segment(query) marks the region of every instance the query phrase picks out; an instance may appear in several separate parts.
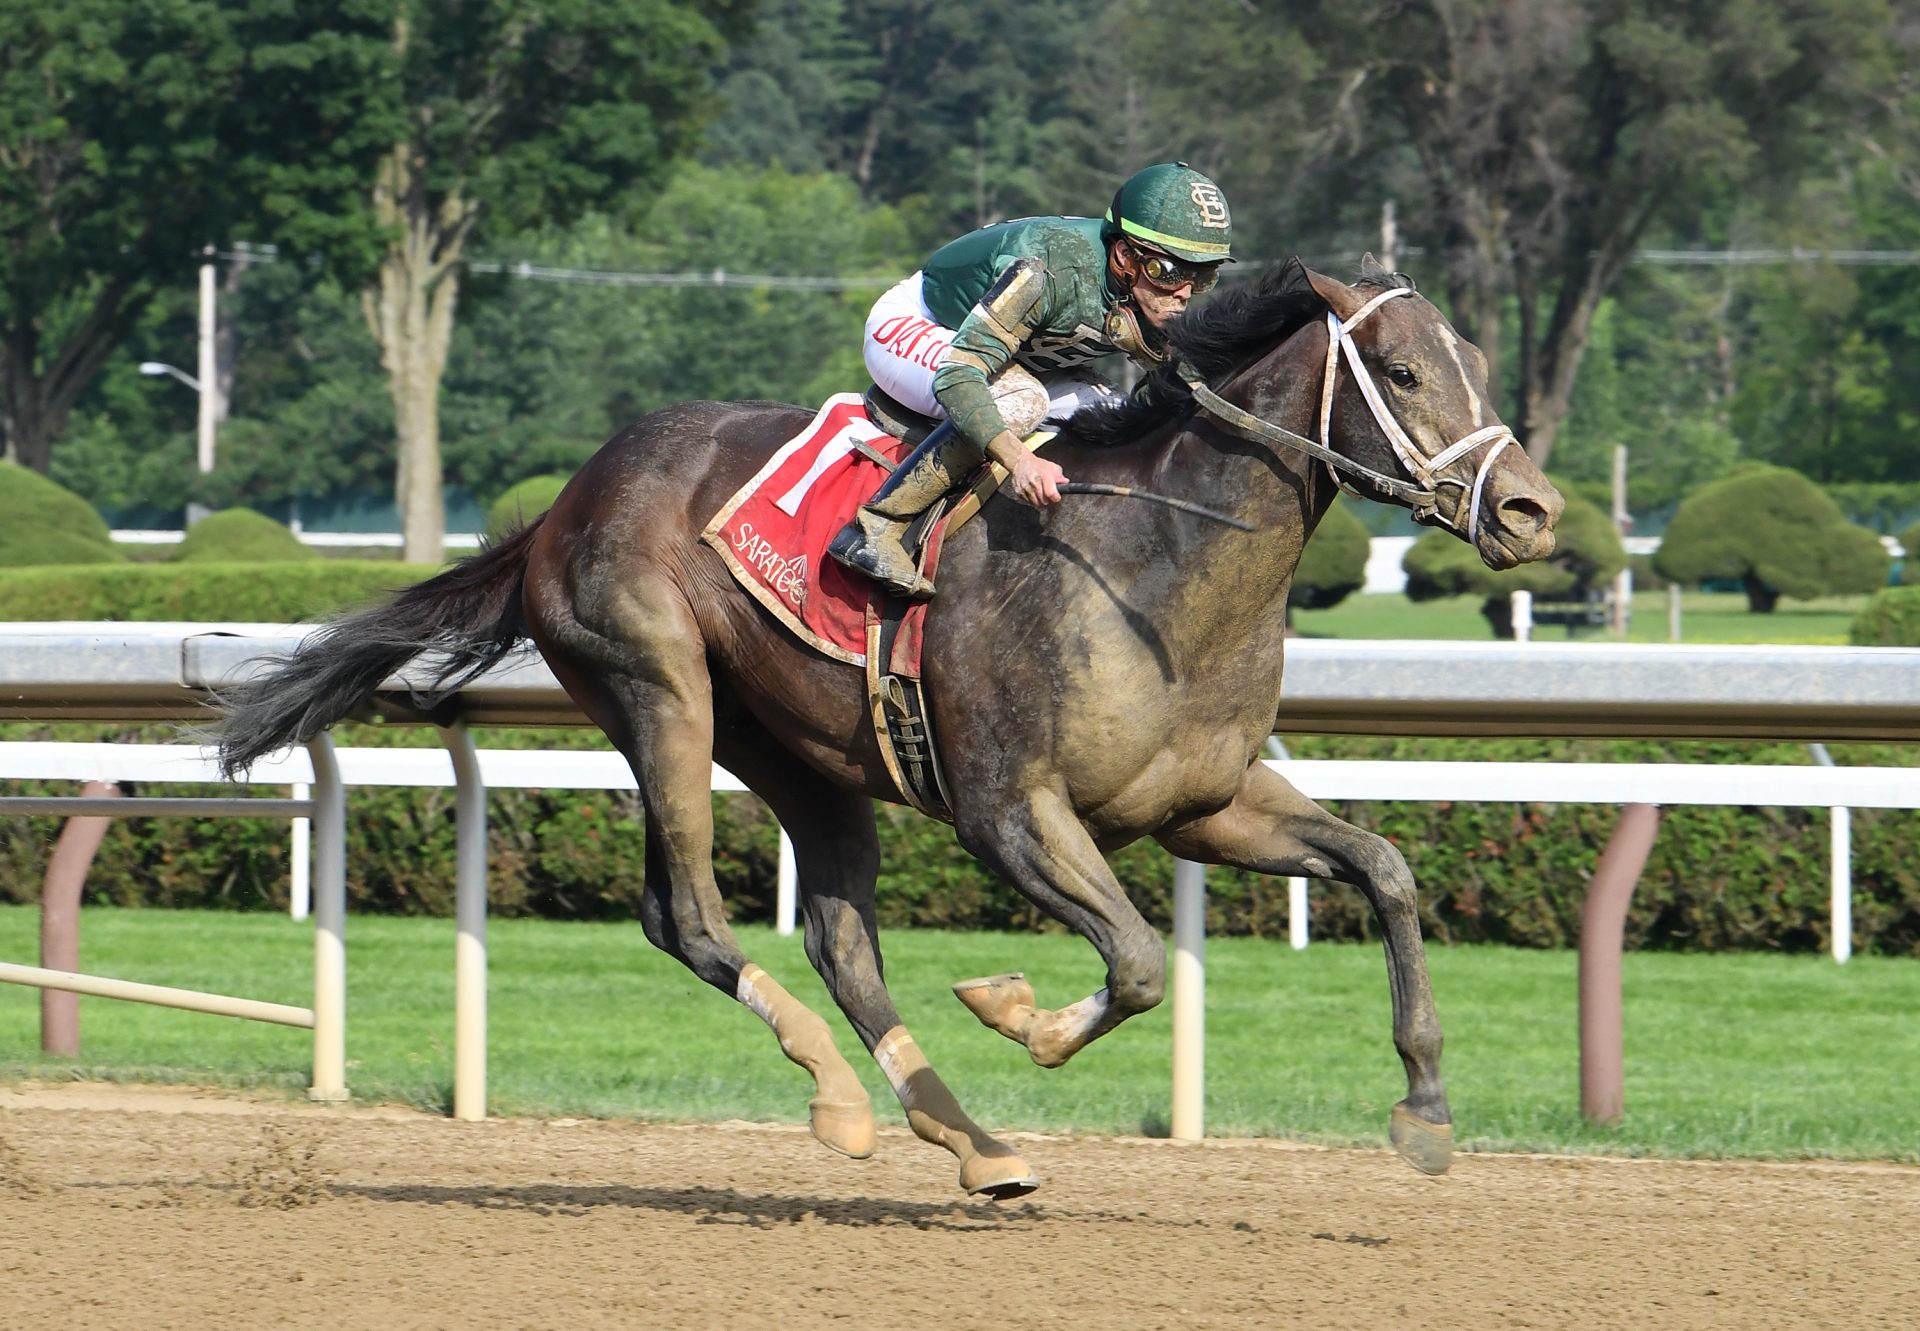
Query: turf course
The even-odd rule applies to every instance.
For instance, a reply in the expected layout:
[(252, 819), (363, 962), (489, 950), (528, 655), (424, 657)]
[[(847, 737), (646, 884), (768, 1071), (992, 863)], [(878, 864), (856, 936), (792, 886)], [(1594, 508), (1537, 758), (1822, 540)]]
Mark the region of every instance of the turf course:
[[(1810, 601), (1783, 600), (1772, 614), (1750, 613), (1744, 594), (1685, 592), (1682, 599), (1682, 641), (1688, 643), (1757, 643), (1846, 645), (1850, 624), (1868, 598), (1862, 596), (1821, 598)], [(1302, 636), (1362, 639), (1492, 640), (1493, 635), (1480, 610), (1480, 597), (1457, 597), (1417, 603), (1398, 593), (1353, 594), (1331, 608), (1295, 611), (1293, 625)], [(1649, 643), (1670, 641), (1666, 590), (1637, 591), (1627, 641)], [(1565, 627), (1543, 626), (1536, 629), (1536, 640), (1547, 642), (1567, 641)], [(1578, 641), (1605, 642), (1614, 640), (1605, 629), (1582, 629)]]
[[(1825, 1156), (1919, 1161), (1920, 960), (1859, 957), (1844, 967), (1815, 956), (1631, 954), (1626, 959), (1626, 1120), (1619, 1128), (1591, 1128), (1579, 1118), (1574, 954), (1439, 946), (1430, 951), (1459, 1140), (1466, 1149), (1753, 1157)], [(503, 920), (491, 926), (490, 1107), (494, 1113), (711, 1120), (803, 1121), (810, 1082), (781, 1057), (763, 1025), (645, 943), (638, 925)], [(1384, 963), (1378, 948), (1223, 938), (1209, 943), (1208, 1128), (1211, 1135), (1275, 1135), (1312, 1142), (1378, 1144), (1404, 1081), (1390, 1038)], [(898, 931), (885, 936), (890, 983), (907, 1022), (970, 1112), (992, 1128), (1164, 1134), (1171, 1076), (1167, 1006), (1126, 1025), (1056, 1072), (1032, 1067), (1023, 1050), (978, 1026), (947, 991), (954, 979), (1023, 968), (1053, 1006), (1099, 987), (1098, 957), (1074, 937)], [(295, 1094), (305, 1085), (311, 1049), (307, 1032), (92, 998), (81, 999), (83, 1058), (68, 1062), (38, 1054), (38, 991), (0, 984), (0, 1079), (94, 1077), (268, 1088)], [(444, 1110), (450, 1103), (454, 932), (450, 920), (355, 918), (349, 921), (348, 1081), (358, 1098)], [(82, 965), (95, 973), (304, 1005), (310, 1002), (311, 932), (278, 915), (90, 908), (83, 914)], [(898, 1107), (806, 965), (799, 940), (744, 927), (744, 949), (834, 1025), (843, 1050), (866, 1079), (884, 1122), (900, 1122)], [(0, 959), (31, 962), (36, 953), (37, 910), (0, 906)]]

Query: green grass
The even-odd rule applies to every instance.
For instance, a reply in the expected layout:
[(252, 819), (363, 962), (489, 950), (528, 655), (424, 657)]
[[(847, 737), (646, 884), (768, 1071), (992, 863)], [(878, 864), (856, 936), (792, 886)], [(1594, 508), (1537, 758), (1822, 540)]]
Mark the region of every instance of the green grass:
[[(1852, 621), (1867, 597), (1830, 597), (1804, 602), (1784, 600), (1772, 614), (1752, 614), (1742, 594), (1687, 592), (1682, 597), (1682, 641), (1692, 643), (1846, 644)], [(1491, 640), (1492, 632), (1480, 611), (1480, 597), (1462, 597), (1416, 603), (1399, 593), (1353, 594), (1331, 609), (1295, 612), (1294, 625), (1303, 636), (1359, 639)], [(1669, 642), (1667, 592), (1660, 590), (1636, 593), (1628, 642)], [(1550, 626), (1535, 630), (1540, 641), (1566, 641), (1565, 628)], [(1580, 641), (1612, 641), (1606, 630), (1584, 630), (1577, 636)]]
[[(1843, 968), (1822, 957), (1635, 955), (1626, 957), (1626, 1119), (1619, 1128), (1592, 1128), (1579, 1118), (1574, 954), (1488, 948), (1436, 948), (1429, 954), (1447, 1039), (1447, 1071), (1460, 1141), (1469, 1148), (1702, 1156), (1920, 1159), (1920, 1106), (1912, 1095), (1920, 1059), (1920, 961), (1860, 956)], [(810, 1085), (753, 1017), (646, 945), (638, 926), (508, 920), (491, 926), (490, 1103), (494, 1113), (802, 1122)], [(1377, 1144), (1404, 1081), (1390, 1038), (1384, 964), (1378, 947), (1316, 944), (1302, 954), (1271, 940), (1219, 939), (1209, 943), (1208, 1128), (1213, 1135), (1275, 1135), (1316, 1142)], [(906, 1022), (971, 1113), (991, 1127), (1105, 1133), (1164, 1132), (1170, 1076), (1168, 1007), (1134, 1020), (1052, 1073), (1031, 1066), (1023, 1050), (980, 1028), (947, 991), (956, 978), (1024, 968), (1049, 1006), (1077, 998), (1100, 984), (1099, 959), (1077, 937), (897, 931), (886, 936), (890, 981)], [(307, 1032), (99, 999), (82, 999), (83, 1059), (51, 1060), (37, 1053), (37, 992), (0, 984), (0, 1079), (98, 1077), (300, 1091), (308, 1081)], [(349, 1083), (358, 1098), (444, 1109), (450, 1100), (453, 925), (437, 919), (354, 918), (349, 925)], [(305, 1005), (310, 999), (310, 931), (279, 916), (89, 908), (83, 916), (83, 965), (92, 972)], [(742, 928), (745, 950), (830, 1021), (889, 1122), (899, 1110), (806, 965), (798, 939)], [(34, 957), (37, 911), (0, 906), (0, 959)]]

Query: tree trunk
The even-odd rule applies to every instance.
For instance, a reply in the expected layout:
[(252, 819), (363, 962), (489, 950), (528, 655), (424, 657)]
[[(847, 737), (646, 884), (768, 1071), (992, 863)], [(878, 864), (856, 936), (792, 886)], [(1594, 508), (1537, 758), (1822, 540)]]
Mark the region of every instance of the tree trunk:
[(58, 425), (48, 420), (41, 379), (34, 374), (37, 341), (31, 328), (19, 330), (7, 339), (0, 367), (0, 426), (4, 426), (5, 460), (45, 474), (49, 467), (52, 438), (58, 433)]
[(101, 287), (86, 318), (46, 364), (42, 364), (39, 330), (27, 317), (4, 330), (4, 341), (0, 343), (0, 435), (4, 436), (4, 459), (44, 474), (48, 471), (53, 443), (64, 430), (75, 402), (146, 306), (152, 291), (125, 279), (114, 279)]
[(445, 560), (445, 521), (438, 407), (458, 291), (458, 265), (475, 209), (456, 191), (434, 209), (425, 198), (411, 144), (399, 144), (383, 162), (373, 198), (378, 218), (399, 233), (382, 261), (376, 283), (363, 293), (363, 312), (380, 347), (395, 409), (397, 450), (395, 495), (403, 530), (403, 558), (410, 563), (440, 564)]
[(1637, 225), (1610, 234), (1601, 254), (1581, 270), (1563, 270), (1563, 285), (1539, 348), (1529, 347), (1523, 358), (1520, 419), (1514, 432), (1536, 467), (1547, 470), (1559, 430), (1568, 414), (1581, 363), (1590, 340), (1592, 324), (1606, 291), (1611, 287), (1640, 229)]
[(1512, 641), (1515, 637), (1512, 598), (1510, 594), (1488, 595), (1482, 602), (1481, 613), (1488, 623), (1495, 639)]
[(1750, 571), (1743, 577), (1744, 587), (1748, 598), (1750, 613), (1772, 613), (1776, 608), (1780, 595), (1779, 591), (1759, 580), (1755, 574)]

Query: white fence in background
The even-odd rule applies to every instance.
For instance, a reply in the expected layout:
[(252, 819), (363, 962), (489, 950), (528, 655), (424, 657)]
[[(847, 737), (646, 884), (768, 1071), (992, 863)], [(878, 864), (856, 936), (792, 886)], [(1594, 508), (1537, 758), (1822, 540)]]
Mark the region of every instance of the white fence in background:
[[(1851, 947), (1849, 808), (1920, 808), (1920, 769), (1875, 767), (1479, 762), (1418, 762), (1269, 759), (1268, 765), (1316, 800), (1356, 800), (1828, 807), (1832, 809), (1832, 949), (1836, 961), (1847, 961)], [(460, 744), (438, 749), (338, 748), (334, 751), (343, 786), (441, 786), (461, 791), (462, 862), (456, 965), (455, 1074), (457, 1117), (485, 1117), (485, 908), (484, 791), (493, 788), (636, 791), (626, 760), (607, 751), (475, 750), (462, 781)], [(1182, 1140), (1203, 1136), (1205, 869), (1177, 860), (1174, 903), (1172, 1135)], [(0, 742), (0, 780), (215, 782), (214, 751), (199, 746)], [(258, 763), (248, 774), (249, 783), (300, 787), (314, 780), (311, 760), (303, 750)], [(783, 934), (795, 929), (792, 847), (782, 832), (778, 926)], [(1290, 890), (1289, 931), (1294, 948), (1307, 946), (1306, 881), (1295, 879)], [(744, 791), (736, 777), (715, 765), (714, 791)], [(296, 883), (294, 915), (305, 913), (304, 892)]]

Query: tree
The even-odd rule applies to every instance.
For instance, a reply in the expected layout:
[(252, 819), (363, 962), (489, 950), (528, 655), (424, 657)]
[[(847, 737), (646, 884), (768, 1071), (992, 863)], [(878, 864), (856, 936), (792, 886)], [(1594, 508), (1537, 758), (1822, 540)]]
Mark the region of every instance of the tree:
[(1740, 455), (1742, 443), (1728, 421), (1733, 352), (1727, 332), (1721, 282), (1700, 280), (1698, 270), (1645, 267), (1631, 268), (1596, 312), (1580, 378), (1555, 450), (1556, 472), (1609, 492), (1616, 444), (1628, 445), (1627, 498), (1631, 511), (1670, 510), (1686, 494), (1726, 473)]
[(1370, 539), (1365, 525), (1337, 498), (1315, 529), (1305, 547), (1291, 585), (1288, 601), (1289, 617), (1294, 609), (1323, 609), (1335, 605), (1365, 585)]
[(1403, 559), (1407, 596), (1414, 602), (1468, 594), (1483, 595), (1482, 612), (1498, 638), (1512, 638), (1511, 594), (1524, 589), (1541, 599), (1580, 601), (1599, 594), (1628, 563), (1628, 555), (1612, 520), (1602, 508), (1575, 492), (1566, 482), (1554, 478), (1567, 504), (1555, 527), (1555, 552), (1546, 560), (1498, 572), (1488, 569), (1472, 547), (1446, 532), (1431, 531), (1414, 544)]
[(0, 3), (0, 416), (6, 457), (43, 473), (78, 397), (162, 289), (188, 288), (204, 250), (243, 239), (276, 241), (343, 260), (366, 251), (374, 233), (350, 203), (388, 130), (381, 73), (388, 59), (376, 3), (360, 0), (322, 7), (261, 0), (190, 4), (145, 0), (63, 0), (58, 4)]
[[(1492, 382), (1511, 382), (1515, 405), (1506, 417), (1536, 463), (1547, 466), (1566, 415), (1597, 312), (1649, 229), (1658, 222), (1694, 235), (1709, 206), (1753, 177), (1803, 168), (1886, 75), (1887, 10), (1881, 0), (1620, 0), (1569, 5), (1560, 0), (1378, 0), (1368, 4), (1322, 3), (1303, 10), (1300, 23), (1329, 69), (1327, 104), (1339, 110), (1342, 166), (1412, 149), (1424, 195), (1406, 208), (1408, 231), (1437, 247), (1454, 322), (1496, 362)], [(1518, 352), (1508, 380), (1498, 361), (1506, 348)]]
[(392, 238), (361, 303), (389, 377), (398, 443), (396, 490), (409, 562), (439, 562), (445, 551), (438, 403), (467, 247), (477, 237), (566, 223), (595, 208), (618, 209), (659, 178), (691, 144), (723, 38), (741, 25), (747, 0), (716, 0), (698, 7), (673, 0), (512, 0), (482, 6), (455, 0), (400, 0), (390, 31), (406, 118), (372, 178), (373, 214)]
[(777, 165), (800, 174), (824, 168), (851, 179), (866, 200), (893, 203), (914, 214), (916, 247), (922, 253), (962, 231), (1011, 217), (1056, 212), (1087, 213), (1103, 206), (1122, 177), (1163, 150), (1140, 132), (1140, 107), (1130, 104), (1117, 56), (1136, 6), (1099, 0), (979, 0), (963, 5), (916, 0), (770, 0), (760, 36), (735, 50), (723, 88), (728, 107), (715, 125), (702, 159), (712, 165), (752, 168)]
[(1785, 468), (1747, 463), (1730, 476), (1691, 495), (1676, 512), (1655, 555), (1654, 568), (1665, 578), (1692, 585), (1707, 579), (1736, 579), (1743, 582), (1752, 612), (1774, 611), (1781, 594), (1805, 600), (1816, 596), (1873, 592), (1886, 584), (1890, 556), (1876, 534), (1847, 521), (1833, 501), (1806, 477)]

